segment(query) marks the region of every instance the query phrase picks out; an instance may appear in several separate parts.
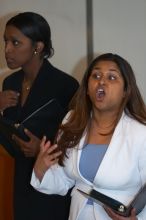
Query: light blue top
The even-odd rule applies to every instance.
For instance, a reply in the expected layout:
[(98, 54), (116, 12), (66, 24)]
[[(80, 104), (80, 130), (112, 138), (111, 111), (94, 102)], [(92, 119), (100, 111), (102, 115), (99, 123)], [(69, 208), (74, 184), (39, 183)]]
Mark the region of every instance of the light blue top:
[[(83, 176), (83, 177), (87, 179), (88, 181), (93, 182), (94, 179), (98, 169), (105, 154), (108, 146), (107, 144), (103, 145), (105, 144), (96, 145), (98, 144), (88, 144), (83, 148), (80, 160), (79, 167), (80, 172)], [(93, 203), (92, 201), (88, 199), (88, 204), (92, 204)]]

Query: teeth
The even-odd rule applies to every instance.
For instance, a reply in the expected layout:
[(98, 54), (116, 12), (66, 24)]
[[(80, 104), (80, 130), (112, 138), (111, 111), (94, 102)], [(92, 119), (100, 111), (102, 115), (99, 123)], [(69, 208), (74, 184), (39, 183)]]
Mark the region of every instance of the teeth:
[(104, 92), (104, 90), (102, 89), (98, 89), (98, 93)]
[(100, 98), (104, 97), (105, 93), (104, 89), (103, 88), (99, 88), (97, 91), (97, 97)]

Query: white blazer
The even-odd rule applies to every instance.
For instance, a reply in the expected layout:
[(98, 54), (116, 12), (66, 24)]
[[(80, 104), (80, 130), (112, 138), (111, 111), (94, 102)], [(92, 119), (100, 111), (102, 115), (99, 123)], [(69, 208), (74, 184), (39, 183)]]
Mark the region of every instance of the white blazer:
[[(65, 161), (65, 168), (58, 165), (52, 166), (45, 174), (41, 183), (38, 180), (33, 171), (31, 182), (32, 186), (37, 190), (44, 193), (49, 194), (57, 194), (64, 195), (67, 193), (68, 189), (74, 186), (71, 196), (72, 196), (69, 220), (77, 220), (80, 212), (84, 207), (87, 201), (85, 197), (77, 191), (77, 188), (83, 190), (87, 192), (92, 188), (93, 188), (111, 197), (120, 201), (126, 205), (130, 202), (143, 184), (146, 183), (146, 126), (129, 117), (125, 113), (124, 112), (115, 130), (109, 146), (97, 172), (93, 184), (84, 178), (81, 174), (79, 170), (79, 163), (83, 145), (86, 137), (86, 130), (84, 133), (80, 141), (79, 145), (75, 148), (71, 149), (68, 153), (69, 157)], [(111, 219), (100, 204), (94, 203), (94, 209), (96, 220), (111, 220)], [(141, 213), (137, 216), (139, 220), (146, 220), (146, 206)], [(87, 163), (91, 163), (93, 161), (87, 161)]]

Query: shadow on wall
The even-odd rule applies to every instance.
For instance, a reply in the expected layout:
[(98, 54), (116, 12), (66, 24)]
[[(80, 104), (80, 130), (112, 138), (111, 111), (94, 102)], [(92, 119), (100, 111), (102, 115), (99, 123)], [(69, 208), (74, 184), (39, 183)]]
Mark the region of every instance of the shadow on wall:
[(71, 73), (71, 75), (77, 79), (79, 83), (80, 83), (86, 70), (87, 66), (87, 57), (84, 57), (80, 59), (74, 67)]
[(0, 91), (1, 89), (2, 82), (5, 77), (11, 73), (13, 72), (7, 68), (7, 65), (5, 59), (4, 48), (5, 46), (4, 41), (4, 37), (3, 39), (4, 35), (5, 27), (6, 23), (10, 18), (19, 13), (19, 11), (14, 12), (10, 13), (9, 13), (4, 16), (0, 17), (0, 42), (1, 46), (0, 55)]
[[(87, 62), (87, 58), (86, 56), (82, 58), (81, 58), (75, 66), (72, 71), (72, 72), (71, 76), (72, 74), (79, 82), (80, 83), (85, 73), (85, 72), (89, 65)], [(93, 59), (94, 59), (101, 54), (103, 53), (100, 52), (95, 54), (94, 53)]]

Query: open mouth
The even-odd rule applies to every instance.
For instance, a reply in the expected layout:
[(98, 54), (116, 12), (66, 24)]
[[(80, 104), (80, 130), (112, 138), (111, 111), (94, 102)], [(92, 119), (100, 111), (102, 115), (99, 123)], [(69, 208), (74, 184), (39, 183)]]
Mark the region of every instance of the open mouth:
[(100, 99), (104, 97), (105, 96), (105, 92), (103, 88), (99, 88), (96, 93), (97, 100), (98, 99)]

